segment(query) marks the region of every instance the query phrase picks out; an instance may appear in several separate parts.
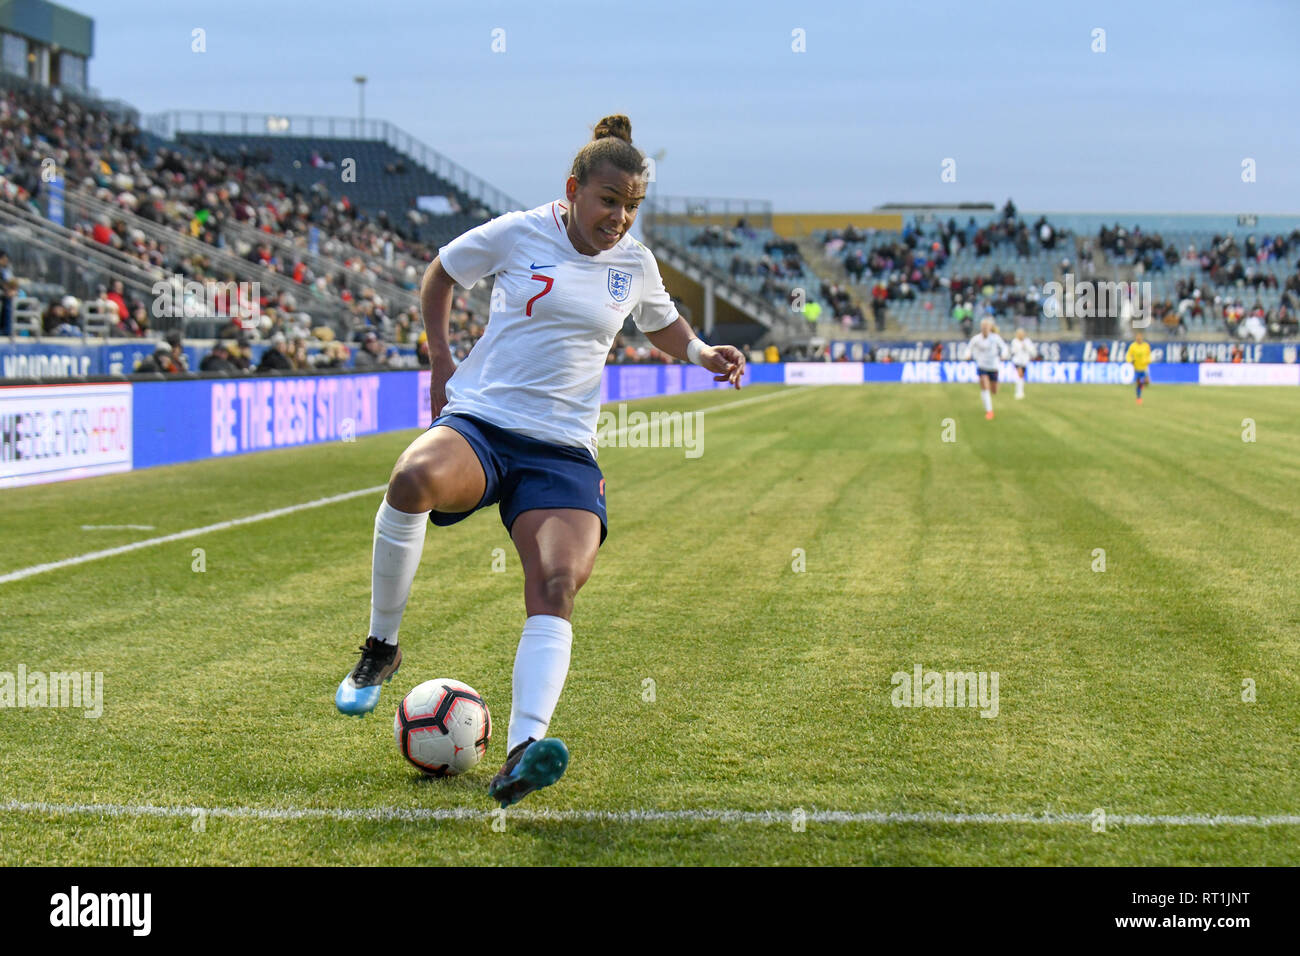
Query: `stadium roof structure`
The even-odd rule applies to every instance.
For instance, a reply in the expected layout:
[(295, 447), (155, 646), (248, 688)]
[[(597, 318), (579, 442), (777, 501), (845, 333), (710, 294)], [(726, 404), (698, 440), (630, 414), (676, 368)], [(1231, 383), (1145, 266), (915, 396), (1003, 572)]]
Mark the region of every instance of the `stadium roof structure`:
[(937, 211), (942, 210), (965, 211), (988, 211), (996, 208), (993, 203), (983, 202), (939, 203), (917, 202), (891, 202), (875, 206), (876, 211), (899, 211), (918, 210)]
[(93, 19), (47, 0), (0, 0), (0, 29), (38, 42), (57, 50), (66, 51), (88, 58), (93, 54)]

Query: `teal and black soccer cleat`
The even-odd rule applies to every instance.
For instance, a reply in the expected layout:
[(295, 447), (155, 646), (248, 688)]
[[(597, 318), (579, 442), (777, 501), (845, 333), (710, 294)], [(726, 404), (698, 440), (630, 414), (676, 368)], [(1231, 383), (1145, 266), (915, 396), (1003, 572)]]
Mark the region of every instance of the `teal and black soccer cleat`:
[(516, 803), (531, 792), (551, 785), (558, 781), (565, 771), (569, 760), (569, 754), (564, 742), (556, 738), (545, 738), (539, 741), (530, 738), (511, 751), (505, 764), (492, 780), (489, 786), (489, 796), (504, 808)]
[(338, 710), (343, 714), (363, 717), (374, 709), (378, 702), (383, 684), (392, 679), (400, 667), (402, 657), (399, 645), (386, 643), (371, 636), (361, 648), (362, 654), (360, 660), (352, 672), (343, 679), (336, 692), (335, 703)]

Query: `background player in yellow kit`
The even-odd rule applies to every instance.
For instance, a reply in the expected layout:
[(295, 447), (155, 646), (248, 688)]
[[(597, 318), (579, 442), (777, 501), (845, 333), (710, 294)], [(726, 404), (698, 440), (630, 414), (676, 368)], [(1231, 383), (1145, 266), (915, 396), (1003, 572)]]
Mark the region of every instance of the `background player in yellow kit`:
[(1129, 347), (1124, 359), (1133, 366), (1135, 373), (1136, 397), (1137, 404), (1141, 404), (1143, 387), (1150, 385), (1150, 378), (1148, 369), (1150, 364), (1151, 350), (1150, 345), (1145, 341), (1143, 335), (1140, 331), (1135, 333), (1135, 340)]

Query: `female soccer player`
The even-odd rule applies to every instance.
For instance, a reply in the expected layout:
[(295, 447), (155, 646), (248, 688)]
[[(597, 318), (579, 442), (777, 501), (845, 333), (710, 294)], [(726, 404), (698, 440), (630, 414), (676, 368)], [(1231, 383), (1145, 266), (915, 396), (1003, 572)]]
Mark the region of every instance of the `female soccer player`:
[(970, 339), (969, 348), (970, 358), (976, 363), (983, 402), (987, 420), (994, 417), (992, 397), (997, 391), (999, 363), (1007, 353), (1007, 346), (1004, 340), (995, 332), (993, 320), (985, 318), (981, 322), (981, 331)]
[[(710, 347), (698, 339), (670, 302), (652, 253), (628, 234), (646, 192), (645, 156), (632, 145), (630, 120), (624, 115), (604, 117), (572, 164), (563, 200), (500, 216), (444, 245), (425, 273), (420, 298), (431, 358), (433, 425), (407, 448), (396, 464), (374, 525), (371, 625), (359, 662), (338, 688), (335, 705), (344, 714), (364, 715), (376, 707), (381, 689), (401, 665), (398, 631), (429, 523), (445, 527), (494, 502), (521, 558), (526, 616), (514, 666), (506, 762), (489, 786), (489, 795), (504, 807), (559, 779), (569, 759), (563, 742), (545, 736), (571, 661), (573, 597), (589, 577), (606, 532), (605, 480), (595, 461), (600, 385), (607, 354), (629, 313), (658, 350), (703, 366), (739, 389), (745, 365), (743, 353), (729, 345)], [(494, 274), (491, 318), (484, 335), (458, 367), (454, 366), (448, 342), (450, 307), (455, 283), (468, 288)]]
[(1143, 333), (1139, 331), (1135, 333), (1135, 341), (1129, 346), (1124, 359), (1133, 366), (1135, 373), (1136, 395), (1136, 404), (1142, 404), (1142, 393), (1144, 386), (1151, 385), (1149, 371), (1151, 352), (1150, 345), (1145, 342)]
[(1025, 329), (1017, 329), (1010, 346), (1011, 358), (1016, 369), (1017, 377), (1015, 395), (1016, 400), (1023, 399), (1027, 367), (1036, 354), (1036, 348), (1034, 344), (1027, 336)]

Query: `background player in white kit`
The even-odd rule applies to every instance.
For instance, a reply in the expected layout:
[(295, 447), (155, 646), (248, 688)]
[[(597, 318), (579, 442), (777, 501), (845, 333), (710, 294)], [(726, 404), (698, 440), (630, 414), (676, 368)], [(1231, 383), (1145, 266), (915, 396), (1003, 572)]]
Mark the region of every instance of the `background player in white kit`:
[(997, 392), (998, 372), (1001, 360), (1006, 357), (1008, 351), (1006, 342), (994, 330), (993, 320), (985, 318), (981, 322), (980, 332), (973, 336), (968, 346), (970, 358), (976, 363), (979, 379), (982, 399), (986, 413), (986, 419), (992, 419), (994, 415), (992, 397)]
[(1017, 400), (1024, 398), (1024, 391), (1027, 365), (1036, 357), (1036, 346), (1027, 336), (1024, 329), (1018, 329), (1010, 345), (1011, 359), (1016, 368), (1017, 376), (1015, 396)]
[[(564, 743), (545, 735), (565, 682), (571, 657), (573, 599), (590, 575), (606, 530), (605, 482), (595, 457), (601, 379), (609, 349), (629, 314), (659, 351), (700, 364), (739, 389), (745, 358), (734, 346), (705, 346), (674, 309), (650, 250), (628, 235), (646, 190), (645, 156), (633, 146), (627, 116), (604, 117), (574, 161), (561, 199), (525, 212), (510, 212), (468, 232), (441, 248), (423, 277), (421, 303), (431, 356), (433, 424), (399, 457), (375, 521), (370, 631), (357, 666), (341, 681), (334, 700), (340, 712), (362, 716), (376, 707), (382, 686), (399, 668), (398, 629), (422, 551), (427, 524), (450, 525), (495, 502), (522, 560), (526, 617), (514, 665), (506, 763), (490, 784), (489, 795), (504, 807), (557, 780), (568, 764)], [(454, 366), (447, 338), (453, 286), (469, 287), (495, 274), (492, 311), (486, 332), (459, 367)]]

